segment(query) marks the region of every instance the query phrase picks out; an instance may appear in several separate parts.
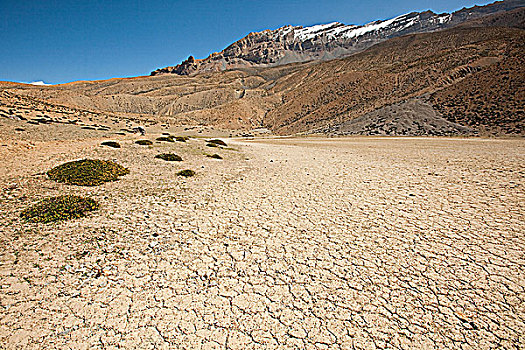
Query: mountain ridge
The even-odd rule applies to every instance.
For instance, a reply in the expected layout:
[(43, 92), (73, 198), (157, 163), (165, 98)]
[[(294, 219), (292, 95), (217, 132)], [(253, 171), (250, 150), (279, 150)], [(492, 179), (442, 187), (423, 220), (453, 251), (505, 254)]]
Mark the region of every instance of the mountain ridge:
[(166, 74), (188, 75), (246, 67), (261, 66), (273, 66), (297, 62), (304, 62), (312, 60), (327, 60), (344, 57), (364, 50), (380, 42), (403, 35), (428, 32), (450, 28), (467, 21), (502, 11), (506, 11), (525, 6), (525, 0), (505, 0), (482, 6), (475, 6), (450, 13), (437, 14), (429, 10), (421, 12), (412, 12), (395, 17), (391, 19), (373, 21), (364, 25), (347, 25), (340, 22), (335, 22), (315, 25), (307, 27), (286, 25), (274, 30), (267, 29), (259, 32), (253, 32), (229, 45), (223, 51), (213, 53), (203, 59), (196, 59), (192, 56), (178, 65), (158, 69), (151, 72), (152, 76)]

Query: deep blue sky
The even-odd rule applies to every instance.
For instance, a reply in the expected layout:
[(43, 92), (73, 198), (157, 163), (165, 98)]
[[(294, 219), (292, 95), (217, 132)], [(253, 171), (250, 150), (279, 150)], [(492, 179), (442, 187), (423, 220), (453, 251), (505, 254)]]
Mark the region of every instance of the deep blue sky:
[(205, 57), (212, 52), (219, 51), (250, 32), (277, 28), (286, 24), (299, 25), (309, 25), (338, 21), (348, 24), (361, 24), (378, 19), (386, 19), (415, 10), (431, 9), (436, 12), (448, 12), (467, 6), (486, 4), (493, 1), (475, 0), (285, 0), (178, 1), (156, 0), (145, 1), (103, 0), (85, 0), (81, 1), (65, 0), (0, 0), (0, 80), (27, 82), (42, 80), (48, 83), (59, 83), (80, 80), (90, 80), (129, 76), (146, 75), (154, 69), (179, 63), (191, 54), (197, 58)]

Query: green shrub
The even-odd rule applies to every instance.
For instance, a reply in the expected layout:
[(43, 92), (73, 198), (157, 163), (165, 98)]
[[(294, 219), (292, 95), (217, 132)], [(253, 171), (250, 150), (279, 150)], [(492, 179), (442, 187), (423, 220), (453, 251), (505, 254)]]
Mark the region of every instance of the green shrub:
[(195, 171), (188, 169), (184, 170), (182, 170), (178, 172), (177, 173), (178, 176), (191, 177), (195, 175)]
[(216, 154), (212, 154), (214, 155), (207, 155), (207, 157), (217, 159), (223, 159), (220, 155)]
[(26, 208), (21, 214), (21, 218), (29, 222), (42, 223), (48, 223), (56, 221), (78, 218), (85, 216), (85, 212), (93, 211), (99, 209), (99, 205), (94, 199), (71, 195), (63, 195), (61, 196), (47, 198), (30, 207)]
[(112, 161), (83, 159), (85, 160), (72, 161), (58, 166), (48, 171), (47, 174), (49, 178), (55, 181), (69, 184), (85, 186), (94, 186), (102, 184), (106, 182), (118, 180), (119, 176), (125, 175), (129, 173), (128, 169)]
[(155, 140), (159, 141), (170, 142), (175, 142), (175, 140), (173, 136), (166, 136), (168, 137), (161, 136), (163, 137), (159, 137)]
[(209, 147), (220, 147), (216, 144), (212, 143), (207, 143), (206, 146)]
[(188, 138), (190, 137), (182, 136), (178, 136), (174, 138), (176, 139), (175, 140), (179, 142), (185, 142), (190, 139)]
[(223, 141), (219, 139), (215, 139), (211, 140), (207, 140), (207, 142), (210, 144), (215, 144), (221, 146), (227, 146), (227, 144)]
[(175, 154), (169, 153), (162, 153), (164, 154), (159, 154), (155, 156), (155, 158), (162, 159), (166, 161), (182, 161), (182, 158), (179, 156)]
[(121, 148), (120, 144), (118, 142), (112, 141), (104, 141), (106, 142), (102, 142), (101, 145), (108, 146), (114, 148)]
[(135, 141), (136, 144), (141, 145), (152, 145), (153, 143), (152, 141), (148, 140), (139, 140)]

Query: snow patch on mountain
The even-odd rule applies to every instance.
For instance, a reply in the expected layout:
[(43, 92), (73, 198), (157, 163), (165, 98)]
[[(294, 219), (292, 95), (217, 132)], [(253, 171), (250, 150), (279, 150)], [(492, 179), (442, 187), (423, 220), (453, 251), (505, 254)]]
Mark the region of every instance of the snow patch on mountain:
[(40, 86), (49, 86), (53, 84), (44, 83), (46, 82), (43, 81), (36, 81), (32, 82), (28, 83), (28, 84)]
[(348, 38), (353, 38), (364, 35), (371, 32), (379, 31), (388, 27), (395, 23), (405, 19), (407, 15), (405, 14), (386, 21), (372, 22), (361, 27), (344, 34)]
[[(294, 39), (303, 42), (324, 35), (330, 39), (341, 37), (350, 39), (365, 35), (373, 32), (377, 32), (388, 29), (393, 28), (397, 31), (401, 31), (417, 24), (419, 20), (419, 16), (413, 16), (410, 19), (410, 14), (404, 14), (385, 21), (374, 21), (362, 26), (348, 25), (338, 22), (334, 22), (325, 24), (321, 24), (307, 27), (291, 27), (289, 26), (278, 29), (280, 35), (285, 35), (292, 31), (294, 32)], [(440, 23), (444, 23), (448, 18), (444, 18)]]
[(316, 25), (299, 29), (294, 32), (294, 38), (301, 40), (299, 41), (304, 41), (312, 39), (319, 35), (324, 33), (328, 35), (333, 28), (343, 26), (348, 27), (338, 22), (332, 22), (332, 23)]

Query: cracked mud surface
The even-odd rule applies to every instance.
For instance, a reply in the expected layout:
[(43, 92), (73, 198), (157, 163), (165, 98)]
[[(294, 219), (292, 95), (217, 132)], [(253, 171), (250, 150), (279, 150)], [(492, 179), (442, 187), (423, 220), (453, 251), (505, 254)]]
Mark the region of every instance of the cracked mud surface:
[[(283, 349), (523, 349), (525, 345), (525, 196), (524, 185), (525, 144), (524, 140), (398, 139), (351, 138), (323, 140), (278, 140), (230, 143), (239, 151), (221, 151), (225, 161), (210, 160), (197, 152), (201, 141), (147, 148), (123, 142), (120, 151), (99, 147), (100, 140), (38, 143), (25, 147), (11, 142), (0, 151), (0, 242), (0, 347), (27, 349), (47, 348), (234, 349), (278, 348)], [(119, 181), (90, 189), (55, 183), (38, 174), (65, 161), (85, 157), (115, 159), (132, 171)], [(50, 225), (25, 224), (17, 216), (27, 205), (46, 196), (66, 193), (89, 195), (99, 200), (103, 209), (87, 218)], [(185, 162), (175, 165), (153, 160), (160, 147), (173, 147)], [(187, 168), (196, 169), (197, 177), (185, 179), (175, 176), (176, 171)]]

